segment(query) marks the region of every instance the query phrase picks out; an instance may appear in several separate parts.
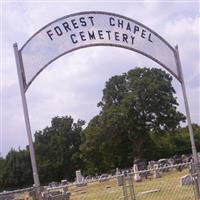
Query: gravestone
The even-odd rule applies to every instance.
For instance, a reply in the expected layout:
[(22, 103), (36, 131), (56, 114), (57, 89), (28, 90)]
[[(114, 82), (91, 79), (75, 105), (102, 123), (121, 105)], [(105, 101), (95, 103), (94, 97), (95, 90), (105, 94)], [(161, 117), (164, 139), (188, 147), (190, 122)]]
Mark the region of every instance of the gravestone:
[(158, 169), (158, 164), (154, 164), (154, 168), (153, 175), (154, 178), (160, 178), (161, 176), (161, 175)]
[(83, 177), (81, 173), (81, 170), (77, 170), (76, 173), (76, 182), (82, 182), (83, 181)]
[(138, 170), (138, 168), (137, 164), (134, 164), (133, 167), (134, 175), (134, 179), (136, 182), (140, 182), (142, 180)]
[(180, 185), (182, 186), (187, 185), (191, 185), (192, 183), (192, 176), (190, 175), (184, 175), (186, 176), (182, 176), (180, 179)]
[(84, 179), (84, 178), (81, 173), (81, 170), (77, 170), (76, 173), (76, 186), (79, 187), (86, 186), (87, 184), (87, 183)]
[(154, 169), (154, 164), (156, 164), (156, 162), (152, 160), (153, 161), (149, 161), (147, 167), (148, 170)]
[(120, 172), (118, 168), (116, 168), (116, 172), (117, 184), (119, 186), (123, 186), (123, 176)]
[(111, 178), (106, 174), (102, 174), (99, 178), (100, 179), (98, 179), (100, 183), (103, 182), (107, 181)]

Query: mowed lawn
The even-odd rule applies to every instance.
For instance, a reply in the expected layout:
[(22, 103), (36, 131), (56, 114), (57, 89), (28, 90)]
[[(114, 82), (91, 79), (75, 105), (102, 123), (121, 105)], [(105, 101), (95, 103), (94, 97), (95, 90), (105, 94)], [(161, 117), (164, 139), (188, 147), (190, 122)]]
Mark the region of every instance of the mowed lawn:
[[(188, 174), (188, 170), (184, 170), (181, 172), (175, 171), (171, 172), (163, 173), (161, 178), (155, 179), (152, 178), (144, 179), (140, 182), (134, 182), (134, 192), (137, 200), (195, 200), (193, 185), (185, 186), (180, 186), (180, 177), (184, 176), (184, 175)], [(82, 187), (70, 186), (69, 190), (71, 194), (70, 200), (124, 200), (123, 195), (123, 191), (122, 187), (117, 186), (116, 178), (112, 178), (109, 180), (101, 183), (97, 182), (90, 183), (86, 186)], [(16, 195), (16, 199), (22, 199), (28, 197), (28, 193), (24, 193)], [(158, 192), (154, 192), (150, 193), (142, 194), (142, 192), (146, 192), (151, 190), (159, 190)], [(129, 198), (130, 200), (130, 192), (129, 187), (127, 187)], [(128, 181), (126, 181), (126, 182), (128, 186)], [(33, 199), (29, 197), (29, 200)]]
[[(134, 192), (137, 200), (195, 200), (194, 194), (193, 185), (187, 186), (180, 186), (180, 177), (186, 175), (188, 172), (188, 170), (184, 170), (181, 172), (176, 172), (178, 171), (164, 173), (161, 178), (157, 179), (145, 179), (141, 182), (134, 182)], [(70, 200), (105, 200), (103, 199), (112, 200), (116, 200), (120, 199), (124, 200), (122, 187), (117, 186), (116, 178), (101, 183), (97, 182), (88, 184), (87, 186), (81, 187), (76, 187), (74, 186), (69, 188), (70, 192), (71, 192), (71, 196)], [(144, 192), (152, 190), (156, 190), (156, 189), (160, 190), (157, 192), (142, 194)], [(127, 183), (128, 185), (128, 180)]]
[[(185, 170), (181, 172), (174, 171), (176, 172), (170, 172), (162, 174), (162, 177), (158, 179), (145, 180), (145, 181), (139, 183), (135, 183), (134, 186), (137, 200), (194, 200), (195, 198), (193, 185), (185, 186), (181, 186), (180, 183), (180, 177), (184, 176), (184, 175), (188, 174), (188, 170)], [(158, 189), (161, 191), (152, 193), (144, 194), (140, 193), (142, 192), (150, 190), (155, 190), (153, 189)]]

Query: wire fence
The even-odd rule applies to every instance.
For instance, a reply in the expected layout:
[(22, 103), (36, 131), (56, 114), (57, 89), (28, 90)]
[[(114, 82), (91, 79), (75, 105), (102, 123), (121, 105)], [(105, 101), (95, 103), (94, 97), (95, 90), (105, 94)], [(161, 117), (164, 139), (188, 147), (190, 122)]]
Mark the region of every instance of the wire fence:
[[(195, 200), (195, 191), (194, 178), (191, 174), (190, 163), (185, 163), (171, 166), (167, 166), (160, 168), (155, 168), (141, 171), (137, 171), (130, 170), (129, 172), (120, 174), (114, 176), (110, 176), (104, 177), (97, 179), (92, 179), (88, 180), (78, 183), (73, 183), (57, 187), (45, 187), (42, 193), (42, 200)], [(26, 189), (2, 194), (0, 194), (0, 200), (37, 200), (34, 187)]]
[(0, 193), (0, 200), (25, 200), (32, 199), (30, 200), (34, 199), (35, 193), (35, 189), (34, 187), (30, 187), (28, 188), (20, 189), (11, 191), (7, 191)]
[(78, 186), (72, 185), (68, 188), (71, 194), (70, 200), (102, 200), (106, 199), (111, 200), (167, 200), (195, 200), (195, 190), (192, 177), (189, 172), (189, 163), (176, 165), (161, 168), (139, 171), (136, 173), (132, 172), (125, 175), (120, 175), (116, 176), (108, 177), (103, 180), (100, 180), (91, 182), (87, 182), (82, 185)]
[[(195, 190), (192, 177), (190, 174), (189, 169), (189, 165), (187, 164), (178, 164), (180, 165), (169, 166), (161, 168), (156, 169), (152, 169), (145, 172), (140, 172), (141, 176), (143, 176), (141, 180), (142, 181), (134, 182), (135, 198), (135, 199), (140, 200), (194, 200), (195, 198)], [(137, 173), (132, 176), (136, 179), (136, 177)]]

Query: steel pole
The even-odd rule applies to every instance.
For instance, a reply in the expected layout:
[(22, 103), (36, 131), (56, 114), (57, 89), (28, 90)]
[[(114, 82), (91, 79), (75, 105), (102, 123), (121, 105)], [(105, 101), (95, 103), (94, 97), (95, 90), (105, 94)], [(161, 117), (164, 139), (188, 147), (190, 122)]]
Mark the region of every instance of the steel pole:
[(22, 65), (22, 63), (20, 57), (20, 53), (19, 53), (17, 44), (16, 42), (13, 46), (14, 50), (16, 63), (18, 76), (20, 88), (21, 97), (23, 106), (23, 109), (25, 121), (27, 134), (28, 137), (29, 147), (30, 154), (32, 167), (33, 172), (33, 176), (34, 182), (36, 188), (39, 189), (40, 185), (36, 162), (35, 155), (32, 138), (30, 122), (29, 117), (27, 104), (24, 87), (21, 67)]
[(187, 119), (189, 132), (191, 144), (193, 157), (194, 159), (194, 163), (197, 170), (197, 185), (198, 183), (197, 190), (197, 196), (199, 200), (200, 198), (200, 173), (198, 168), (199, 164), (199, 160), (196, 148), (194, 137), (193, 131), (191, 123), (191, 119), (190, 115), (189, 106), (187, 98), (186, 89), (183, 75), (182, 68), (182, 67), (179, 54), (178, 45), (175, 46), (177, 57), (177, 61), (179, 73), (181, 80), (181, 84), (183, 95)]

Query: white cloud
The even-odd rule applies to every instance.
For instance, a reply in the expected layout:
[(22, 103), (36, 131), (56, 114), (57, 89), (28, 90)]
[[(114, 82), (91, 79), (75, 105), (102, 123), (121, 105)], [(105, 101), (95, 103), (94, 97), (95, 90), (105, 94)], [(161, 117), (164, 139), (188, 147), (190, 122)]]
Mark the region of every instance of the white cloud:
[[(187, 89), (190, 106), (192, 120), (197, 123), (200, 123), (199, 114), (199, 94), (200, 90), (199, 75), (199, 48), (198, 44), (199, 36), (198, 28), (199, 24), (198, 9), (196, 4), (190, 3), (149, 3), (145, 2), (139, 3), (85, 3), (4, 3), (3, 24), (3, 126), (3, 155), (5, 155), (11, 147), (25, 146), (27, 143), (26, 134), (18, 82), (12, 45), (16, 40), (21, 45), (36, 31), (48, 23), (62, 16), (77, 12), (89, 10), (97, 10), (113, 12), (124, 15), (141, 22), (150, 27), (161, 35), (173, 45), (179, 43), (180, 52)], [(39, 75), (32, 84), (27, 92), (27, 98), (33, 134), (35, 130), (42, 129), (50, 123), (51, 118), (57, 115), (71, 115), (76, 119), (80, 118), (88, 120), (98, 113), (98, 109), (96, 105), (101, 99), (105, 81), (113, 75), (120, 74), (136, 66), (159, 66), (152, 61), (140, 55), (127, 50), (117, 48), (105, 47), (94, 47), (73, 52), (62, 57), (54, 62)], [(174, 87), (176, 88), (179, 104), (179, 110), (185, 113), (180, 84), (174, 80)]]

